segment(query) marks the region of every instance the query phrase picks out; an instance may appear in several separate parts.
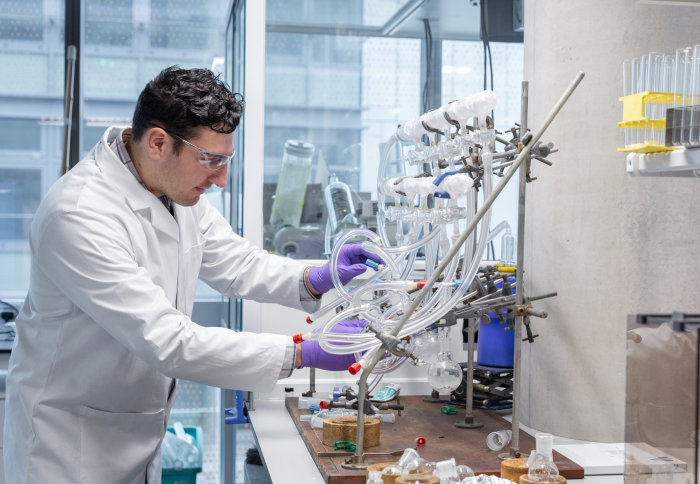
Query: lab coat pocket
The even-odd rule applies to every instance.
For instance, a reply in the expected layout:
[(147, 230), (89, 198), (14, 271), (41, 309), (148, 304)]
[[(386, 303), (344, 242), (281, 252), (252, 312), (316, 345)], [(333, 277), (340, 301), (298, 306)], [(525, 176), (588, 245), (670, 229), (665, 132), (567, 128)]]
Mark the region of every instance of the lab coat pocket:
[(114, 413), (83, 406), (80, 410), (80, 482), (86, 484), (101, 483), (114, 483), (125, 484), (145, 482), (147, 466), (158, 449), (165, 427), (165, 410), (151, 413)]

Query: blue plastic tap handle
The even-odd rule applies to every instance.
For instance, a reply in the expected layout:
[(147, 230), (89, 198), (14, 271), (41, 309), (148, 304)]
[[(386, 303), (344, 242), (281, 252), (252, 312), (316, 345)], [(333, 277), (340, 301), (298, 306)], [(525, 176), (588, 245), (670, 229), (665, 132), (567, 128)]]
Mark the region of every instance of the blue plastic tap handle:
[(242, 391), (236, 391), (236, 408), (226, 408), (224, 411), (225, 415), (230, 415), (224, 419), (226, 424), (249, 423), (249, 419), (245, 410), (244, 405)]

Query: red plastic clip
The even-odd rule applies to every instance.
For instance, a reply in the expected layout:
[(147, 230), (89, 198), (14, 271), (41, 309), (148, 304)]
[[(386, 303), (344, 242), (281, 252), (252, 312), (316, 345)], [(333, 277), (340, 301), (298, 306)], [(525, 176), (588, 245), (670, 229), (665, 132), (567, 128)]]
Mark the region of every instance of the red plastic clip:
[(426, 439), (423, 437), (418, 437), (416, 440), (416, 446), (419, 447), (424, 447), (426, 443)]
[(313, 322), (313, 320), (309, 317), (311, 316), (307, 316), (306, 320), (307, 324), (312, 324)]
[(361, 369), (361, 365), (357, 362), (354, 362), (356, 363), (351, 364), (348, 368), (349, 373), (353, 375), (357, 374)]
[(300, 333), (293, 336), (293, 342), (296, 344), (300, 343), (303, 341), (303, 337), (301, 333)]

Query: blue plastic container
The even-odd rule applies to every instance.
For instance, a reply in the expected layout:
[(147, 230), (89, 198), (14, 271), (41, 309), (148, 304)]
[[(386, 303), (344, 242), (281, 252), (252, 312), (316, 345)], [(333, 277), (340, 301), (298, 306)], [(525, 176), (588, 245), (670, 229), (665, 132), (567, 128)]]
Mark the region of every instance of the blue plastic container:
[[(162, 484), (196, 484), (197, 474), (201, 472), (202, 468), (200, 467), (177, 470), (162, 468)], [(194, 443), (198, 448), (201, 456), (202, 454), (202, 431), (201, 427), (195, 426), (184, 426), (184, 431), (193, 437)], [(176, 433), (172, 427), (168, 427), (168, 431), (174, 434)]]
[[(513, 318), (501, 321), (495, 312), (489, 312), (490, 324), (479, 324), (479, 331), (477, 347), (477, 361), (478, 365), (509, 368), (513, 368), (514, 336), (514, 330), (505, 328), (513, 327), (514, 322)], [(510, 277), (509, 280), (513, 286), (513, 293), (515, 293), (515, 278)], [(497, 284), (498, 289), (501, 289), (502, 284)], [(502, 310), (504, 315), (506, 310)]]

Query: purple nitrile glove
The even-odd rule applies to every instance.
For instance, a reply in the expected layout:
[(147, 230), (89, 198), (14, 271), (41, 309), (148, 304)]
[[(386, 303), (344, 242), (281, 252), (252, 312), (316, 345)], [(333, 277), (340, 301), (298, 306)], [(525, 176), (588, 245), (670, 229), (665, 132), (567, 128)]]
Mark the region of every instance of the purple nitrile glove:
[[(355, 277), (365, 272), (368, 267), (364, 264), (368, 258), (380, 264), (384, 264), (384, 262), (379, 256), (364, 249), (361, 243), (352, 243), (342, 247), (338, 256), (337, 267), (339, 277), (343, 285), (346, 284)], [(311, 268), (308, 273), (308, 280), (313, 289), (320, 293), (324, 293), (334, 287), (330, 269), (330, 261), (322, 266)]]
[[(303, 341), (301, 344), (301, 367), (309, 367), (335, 371), (345, 370), (356, 361), (353, 354), (338, 355), (329, 353), (321, 349), (319, 341)], [(361, 333), (368, 322), (363, 320), (342, 320), (333, 327), (332, 332), (337, 333)]]

